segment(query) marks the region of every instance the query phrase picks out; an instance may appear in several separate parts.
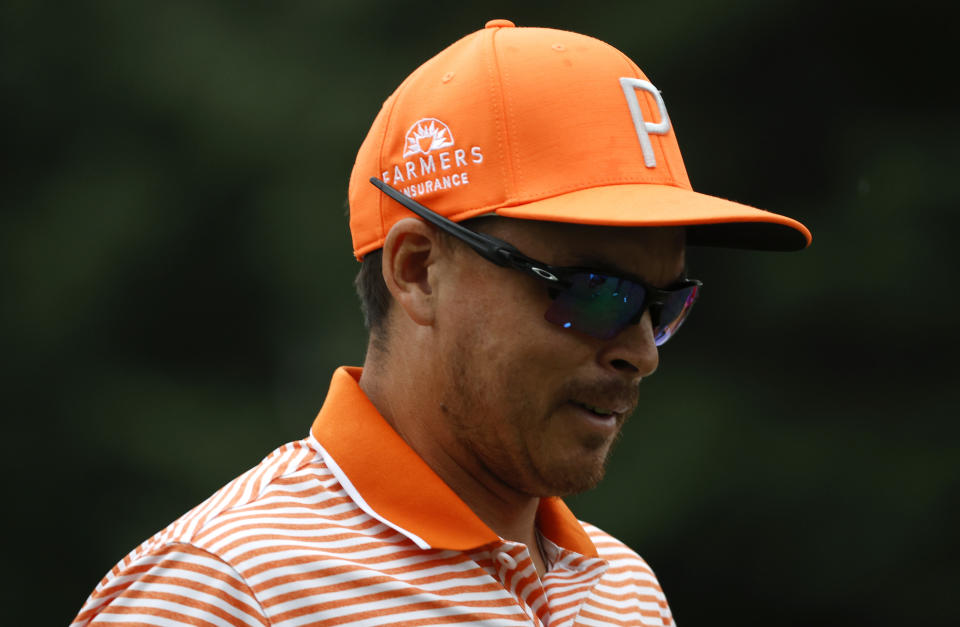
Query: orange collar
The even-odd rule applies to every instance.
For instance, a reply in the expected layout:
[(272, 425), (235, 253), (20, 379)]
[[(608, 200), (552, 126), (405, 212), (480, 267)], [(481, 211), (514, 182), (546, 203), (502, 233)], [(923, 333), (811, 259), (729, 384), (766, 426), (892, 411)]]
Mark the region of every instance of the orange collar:
[[(416, 536), (432, 548), (465, 551), (501, 540), (408, 445), (383, 418), (359, 387), (361, 368), (341, 367), (334, 373), (327, 397), (311, 429), (311, 434), (334, 464), (332, 468), (342, 481), (346, 477), (345, 490), (372, 510), (376, 516), (409, 536)], [(559, 497), (541, 498), (536, 524), (543, 535), (559, 546), (588, 557), (597, 557), (596, 548), (576, 518)]]

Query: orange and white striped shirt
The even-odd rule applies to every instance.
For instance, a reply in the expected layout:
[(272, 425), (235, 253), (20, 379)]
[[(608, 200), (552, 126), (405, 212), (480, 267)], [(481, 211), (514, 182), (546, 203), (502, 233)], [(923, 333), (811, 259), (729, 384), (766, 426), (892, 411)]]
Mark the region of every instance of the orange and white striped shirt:
[(538, 625), (673, 625), (670, 610), (653, 572), (635, 552), (595, 527), (578, 521), (559, 498), (542, 499), (537, 519), (549, 571), (539, 578), (526, 546), (500, 538), (482, 522), (381, 417), (357, 384), (361, 369), (341, 368), (335, 373), (328, 396), (307, 438), (283, 446), (131, 552), (104, 577), (76, 617), (73, 626), (121, 624), (233, 626), (248, 625), (347, 625), (351, 626), (452, 624), (496, 626)]

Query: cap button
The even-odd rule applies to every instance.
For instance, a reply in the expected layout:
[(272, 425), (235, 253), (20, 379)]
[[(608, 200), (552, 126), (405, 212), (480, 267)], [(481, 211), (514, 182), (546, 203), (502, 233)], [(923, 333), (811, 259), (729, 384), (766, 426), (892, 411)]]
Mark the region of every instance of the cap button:
[(485, 23), (485, 28), (490, 29), (490, 28), (507, 27), (515, 27), (515, 25), (512, 21), (504, 19), (494, 19), (489, 21)]

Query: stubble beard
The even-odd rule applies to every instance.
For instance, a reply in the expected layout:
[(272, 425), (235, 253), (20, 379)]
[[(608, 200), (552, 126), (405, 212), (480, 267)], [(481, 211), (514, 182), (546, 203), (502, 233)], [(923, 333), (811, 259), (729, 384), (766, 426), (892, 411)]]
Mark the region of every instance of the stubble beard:
[[(621, 434), (619, 428), (614, 439), (599, 437), (579, 443), (587, 451), (586, 457), (575, 455), (565, 456), (549, 449), (551, 444), (540, 439), (530, 441), (529, 431), (539, 425), (542, 430), (549, 428), (555, 408), (538, 409), (526, 394), (516, 389), (514, 374), (507, 369), (497, 370), (493, 380), (481, 380), (468, 364), (482, 362), (471, 342), (465, 341), (457, 345), (446, 372), (447, 389), (441, 407), (460, 446), (469, 451), (486, 471), (516, 491), (534, 497), (565, 496), (580, 493), (594, 488), (602, 480), (610, 457)], [(569, 385), (558, 394), (560, 399), (577, 398), (578, 390), (590, 388), (586, 385)], [(491, 406), (489, 390), (495, 390), (495, 397), (505, 399), (501, 407)], [(499, 426), (491, 430), (491, 423)]]

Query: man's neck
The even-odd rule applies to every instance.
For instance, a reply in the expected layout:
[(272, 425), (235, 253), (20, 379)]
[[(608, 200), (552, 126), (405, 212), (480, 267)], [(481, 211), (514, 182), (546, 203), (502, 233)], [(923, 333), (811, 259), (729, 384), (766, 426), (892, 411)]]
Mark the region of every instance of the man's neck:
[(437, 422), (444, 419), (439, 402), (430, 400), (430, 394), (423, 394), (423, 382), (413, 380), (411, 368), (381, 368), (379, 362), (368, 353), (359, 385), (373, 405), (401, 437), (491, 530), (504, 539), (525, 544), (540, 574), (545, 573), (545, 564), (537, 542), (536, 519), (540, 498), (519, 493), (484, 466), (475, 455), (449, 434), (448, 430), (436, 428)]

